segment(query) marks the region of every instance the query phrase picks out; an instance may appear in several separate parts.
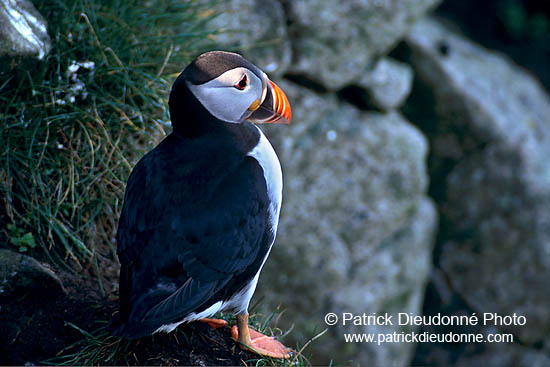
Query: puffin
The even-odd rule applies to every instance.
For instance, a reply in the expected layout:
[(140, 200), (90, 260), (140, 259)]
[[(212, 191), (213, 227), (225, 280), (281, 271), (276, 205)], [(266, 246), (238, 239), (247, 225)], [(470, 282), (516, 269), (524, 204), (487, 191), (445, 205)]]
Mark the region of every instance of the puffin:
[(173, 84), (168, 100), (172, 132), (135, 165), (128, 180), (117, 231), (117, 254), (120, 262), (119, 309), (111, 323), (112, 334), (129, 338), (139, 338), (160, 332), (171, 332), (182, 323), (201, 321), (215, 327), (226, 326), (226, 321), (210, 318), (219, 312), (236, 314), (237, 325), (231, 327), (231, 335), (241, 348), (274, 358), (289, 358), (291, 350), (274, 338), (255, 331), (248, 324), (248, 307), (256, 288), (261, 271), (270, 253), (276, 236), (282, 200), (282, 172), (279, 160), (272, 146), (257, 124), (269, 123), (290, 124), (291, 108), (285, 93), (260, 69), (237, 53), (212, 51), (199, 55), (179, 75)]

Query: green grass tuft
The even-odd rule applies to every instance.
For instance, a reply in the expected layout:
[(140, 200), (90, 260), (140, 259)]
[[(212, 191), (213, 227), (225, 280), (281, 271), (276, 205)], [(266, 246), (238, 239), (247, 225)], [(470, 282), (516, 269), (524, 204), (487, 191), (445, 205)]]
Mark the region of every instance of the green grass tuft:
[(78, 1), (36, 1), (35, 5), (48, 22), (48, 30), (53, 42), (52, 50), (42, 62), (4, 63), (0, 75), (0, 230), (9, 240), (2, 243), (39, 256), (46, 256), (55, 263), (72, 270), (91, 269), (99, 276), (99, 263), (102, 257), (112, 257), (115, 247), (114, 235), (126, 181), (132, 166), (168, 132), (169, 120), (166, 101), (172, 79), (195, 56), (209, 47), (207, 22), (215, 14), (207, 7), (199, 6), (197, 1), (159, 0), (144, 2), (134, 0)]
[[(56, 357), (43, 361), (42, 364), (63, 366), (76, 365), (121, 365), (138, 364), (143, 362), (135, 355), (134, 351), (139, 348), (140, 340), (129, 340), (125, 338), (112, 336), (104, 326), (90, 332), (86, 331), (71, 323), (66, 324), (82, 333), (82, 339), (60, 351)], [(295, 353), (289, 360), (282, 360), (258, 356), (258, 358), (243, 361), (246, 365), (253, 366), (310, 366), (309, 360), (303, 352), (310, 342), (317, 338), (321, 333), (303, 346), (294, 349), (300, 353)], [(287, 334), (292, 330), (284, 332), (277, 327), (277, 320), (283, 314), (279, 310), (270, 314), (265, 314), (253, 312), (250, 316), (249, 323), (252, 328), (266, 334), (281, 337)], [(189, 343), (189, 337), (180, 328), (173, 332), (174, 340), (179, 340)], [(228, 321), (231, 325), (235, 324), (235, 316), (219, 313), (216, 317)], [(204, 350), (195, 352), (195, 354), (208, 353)], [(236, 343), (234, 347), (236, 351), (238, 347)], [(233, 353), (229, 349), (226, 353)]]
[(67, 347), (58, 353), (58, 356), (41, 362), (47, 365), (69, 366), (78, 365), (83, 365), (87, 366), (96, 365), (119, 365), (123, 363), (128, 366), (131, 358), (132, 351), (136, 346), (138, 342), (134, 340), (130, 340), (119, 337), (111, 336), (109, 332), (103, 327), (92, 332), (88, 332), (71, 323), (66, 323), (83, 334), (83, 339)]

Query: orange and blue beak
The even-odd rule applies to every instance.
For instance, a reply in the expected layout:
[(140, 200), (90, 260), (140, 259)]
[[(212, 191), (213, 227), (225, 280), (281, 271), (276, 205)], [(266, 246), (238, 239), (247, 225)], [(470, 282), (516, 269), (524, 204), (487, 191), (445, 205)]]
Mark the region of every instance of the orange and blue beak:
[(258, 124), (269, 123), (275, 123), (290, 124), (291, 118), (292, 117), (290, 105), (288, 99), (283, 91), (274, 83), (267, 78), (264, 73), (264, 77), (262, 81), (263, 86), (262, 99), (254, 101), (248, 109), (253, 112), (245, 119), (249, 121)]

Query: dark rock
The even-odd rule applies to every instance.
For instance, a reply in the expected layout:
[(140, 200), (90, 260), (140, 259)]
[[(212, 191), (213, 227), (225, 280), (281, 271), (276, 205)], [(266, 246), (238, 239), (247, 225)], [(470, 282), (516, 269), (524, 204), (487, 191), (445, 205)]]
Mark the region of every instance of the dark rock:
[[(445, 176), (439, 179), (441, 186), (440, 205), (444, 230), (441, 234), (436, 254), (436, 263), (446, 275), (451, 287), (465, 302), (472, 313), (496, 312), (503, 316), (517, 314), (527, 317), (527, 326), (498, 326), (499, 332), (513, 332), (520, 344), (536, 349), (550, 350), (550, 292), (550, 162), (550, 99), (537, 80), (502, 55), (488, 51), (449, 30), (433, 19), (427, 19), (418, 23), (407, 38), (407, 43), (412, 51), (412, 62), (417, 76), (433, 93), (436, 123), (427, 130), (433, 145), (432, 162), (451, 162)], [(447, 51), (442, 56), (440, 40), (445, 40)]]
[(24, 295), (31, 295), (35, 296), (44, 295), (48, 295), (63, 292), (63, 286), (57, 275), (47, 266), (42, 264), (33, 258), (29, 256), (8, 250), (0, 249), (0, 297), (12, 298)]

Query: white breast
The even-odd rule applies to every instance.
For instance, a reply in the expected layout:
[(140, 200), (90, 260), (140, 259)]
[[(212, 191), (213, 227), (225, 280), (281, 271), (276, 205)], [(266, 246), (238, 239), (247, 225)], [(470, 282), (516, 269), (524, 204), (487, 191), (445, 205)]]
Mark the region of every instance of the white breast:
[[(279, 160), (271, 144), (259, 128), (260, 138), (258, 145), (247, 154), (256, 159), (262, 168), (270, 202), (269, 213), (272, 226), (273, 236), (273, 241), (257, 273), (243, 289), (226, 302), (219, 301), (207, 309), (199, 313), (192, 313), (186, 316), (182, 322), (188, 322), (211, 316), (220, 311), (228, 310), (232, 310), (238, 313), (246, 312), (256, 287), (260, 273), (270, 253), (275, 237), (278, 225), (280, 211), (282, 200), (282, 172)], [(155, 332), (169, 332), (176, 328), (181, 322), (160, 326)]]
[(273, 148), (268, 140), (258, 127), (260, 134), (260, 139), (258, 145), (247, 154), (256, 159), (262, 168), (270, 202), (269, 212), (273, 234), (273, 240), (265, 257), (257, 273), (243, 289), (221, 305), (217, 310), (222, 311), (227, 310), (231, 310), (237, 313), (242, 313), (247, 311), (251, 299), (255, 291), (260, 273), (270, 253), (276, 234), (282, 200), (282, 172), (279, 160)]
[(273, 234), (273, 240), (267, 253), (257, 273), (247, 286), (244, 287), (242, 291), (233, 296), (223, 307), (224, 308), (236, 310), (239, 313), (246, 312), (250, 301), (254, 293), (260, 273), (270, 253), (275, 237), (277, 230), (282, 199), (282, 189), (283, 185), (282, 178), (282, 172), (279, 160), (273, 148), (268, 140), (259, 128), (260, 138), (258, 145), (247, 155), (256, 159), (262, 168), (267, 188), (267, 191), (270, 202), (269, 212)]
[(261, 130), (257, 127), (256, 127), (260, 133), (260, 140), (258, 144), (248, 155), (256, 159), (262, 168), (267, 187), (268, 195), (271, 203), (269, 208), (271, 220), (272, 220), (274, 234), (276, 233), (277, 229), (282, 199), (282, 190), (283, 186), (282, 177), (282, 172), (279, 160), (272, 146)]

